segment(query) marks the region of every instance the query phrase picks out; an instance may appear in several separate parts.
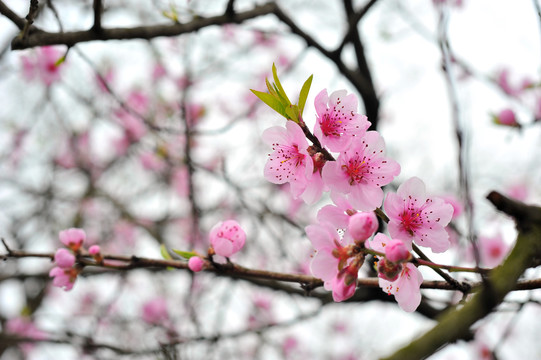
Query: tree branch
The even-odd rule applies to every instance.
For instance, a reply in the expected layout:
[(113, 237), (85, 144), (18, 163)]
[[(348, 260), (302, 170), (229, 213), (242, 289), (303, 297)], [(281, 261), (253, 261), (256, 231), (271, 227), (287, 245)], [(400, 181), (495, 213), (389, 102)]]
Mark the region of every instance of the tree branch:
[(24, 19), (20, 17), (7, 6), (6, 6), (2, 0), (0, 0), (0, 14), (4, 15), (5, 16), (10, 20), (21, 30), (23, 30), (25, 26), (26, 22)]
[(58, 33), (52, 33), (40, 30), (30, 33), (26, 39), (16, 37), (12, 42), (12, 49), (17, 50), (39, 46), (52, 45), (66, 45), (70, 47), (80, 42), (133, 39), (150, 39), (158, 37), (166, 36), (170, 37), (193, 32), (212, 25), (223, 25), (229, 23), (241, 23), (247, 20), (264, 15), (273, 13), (276, 6), (272, 1), (263, 5), (257, 6), (254, 9), (238, 13), (205, 18), (199, 17), (187, 23), (183, 24), (176, 23), (174, 24), (145, 26), (130, 28), (111, 28), (107, 29), (103, 28), (100, 32), (89, 30)]

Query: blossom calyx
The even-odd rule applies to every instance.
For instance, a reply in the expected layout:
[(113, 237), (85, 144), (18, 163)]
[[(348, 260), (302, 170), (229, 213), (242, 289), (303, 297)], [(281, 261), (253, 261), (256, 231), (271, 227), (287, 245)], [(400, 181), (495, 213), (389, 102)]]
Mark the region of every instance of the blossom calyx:
[(396, 280), (402, 271), (403, 267), (402, 263), (396, 263), (392, 262), (385, 258), (382, 259), (377, 262), (378, 276), (383, 279), (392, 282)]

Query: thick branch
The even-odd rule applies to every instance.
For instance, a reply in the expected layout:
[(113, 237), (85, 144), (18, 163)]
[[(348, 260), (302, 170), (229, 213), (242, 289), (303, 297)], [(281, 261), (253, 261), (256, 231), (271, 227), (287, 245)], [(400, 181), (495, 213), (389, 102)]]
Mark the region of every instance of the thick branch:
[[(15, 50), (47, 45), (66, 45), (70, 47), (78, 43), (91, 41), (102, 40), (149, 39), (165, 36), (174, 36), (197, 31), (205, 27), (213, 25), (223, 25), (229, 23), (241, 23), (247, 20), (264, 15), (273, 13), (276, 6), (273, 2), (254, 7), (254, 9), (238, 13), (205, 18), (199, 17), (185, 24), (174, 24), (146, 26), (130, 28), (117, 28), (103, 29), (98, 32), (91, 30), (79, 31), (60, 33), (52, 33), (40, 30), (30, 33), (28, 37), (24, 39), (17, 37), (12, 41), (12, 49)], [(9, 17), (2, 10), (1, 5), (5, 5), (0, 2), (0, 12)], [(9, 18), (18, 25), (18, 20), (11, 17)]]

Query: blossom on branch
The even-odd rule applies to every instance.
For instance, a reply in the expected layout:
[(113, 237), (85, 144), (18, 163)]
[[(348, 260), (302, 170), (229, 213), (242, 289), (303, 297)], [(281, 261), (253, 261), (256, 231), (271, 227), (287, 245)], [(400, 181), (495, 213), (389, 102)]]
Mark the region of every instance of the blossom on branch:
[(383, 199), (383, 192), (381, 187), (390, 183), (400, 172), (400, 165), (394, 160), (385, 157), (385, 144), (383, 138), (375, 131), (368, 131), (364, 137), (355, 137), (349, 148), (341, 153), (336, 161), (328, 162), (322, 171), (323, 179), (332, 191), (348, 195), (348, 200), (358, 211), (371, 211), (380, 206)]
[(71, 228), (66, 230), (60, 231), (59, 236), (60, 241), (74, 252), (78, 251), (86, 238), (86, 234), (83, 229), (75, 228)]
[[(368, 246), (372, 249), (379, 252), (385, 253), (386, 257), (382, 258), (378, 257), (379, 286), (390, 295), (394, 295), (395, 299), (400, 307), (407, 312), (413, 312), (419, 305), (421, 300), (420, 287), (424, 279), (416, 266), (411, 263), (401, 263), (410, 255), (396, 242), (401, 240), (394, 239), (392, 240), (382, 233), (378, 233), (372, 240), (368, 242)], [(387, 256), (400, 262), (392, 262)], [(389, 251), (386, 247), (390, 247)]]
[(292, 193), (295, 198), (299, 197), (305, 190), (313, 174), (313, 161), (307, 150), (309, 146), (302, 130), (297, 124), (292, 121), (288, 121), (285, 128), (277, 126), (265, 130), (262, 136), (263, 140), (272, 146), (273, 150), (269, 157), (264, 169), (264, 175), (267, 180), (275, 184), (279, 184), (290, 183)]
[(325, 88), (316, 97), (314, 103), (317, 114), (316, 124), (314, 128), (314, 134), (319, 140), (322, 146), (326, 146), (332, 151), (343, 151), (347, 149), (355, 136), (363, 136), (370, 125), (366, 116), (358, 114), (357, 111), (358, 101), (354, 94), (346, 95), (346, 90), (341, 90), (333, 92), (329, 97)]
[(362, 260), (357, 260), (352, 253), (353, 239), (346, 232), (343, 237), (340, 237), (334, 225), (328, 222), (320, 224), (313, 224), (306, 227), (306, 233), (316, 251), (310, 265), (311, 271), (313, 275), (323, 280), (325, 289), (333, 291), (333, 299), (336, 301), (342, 301), (352, 296), (355, 291), (358, 271), (362, 264)]
[(449, 236), (445, 228), (451, 220), (454, 211), (452, 206), (441, 199), (436, 197), (432, 198), (427, 196), (425, 185), (419, 178), (414, 177), (401, 184), (396, 193), (389, 193), (386, 198), (384, 204), (385, 211), (390, 220), (388, 226), (388, 230), (392, 238), (398, 238), (403, 240), (411, 251), (413, 240), (418, 245), (431, 248), (433, 252), (440, 253), (446, 251), (450, 246)]

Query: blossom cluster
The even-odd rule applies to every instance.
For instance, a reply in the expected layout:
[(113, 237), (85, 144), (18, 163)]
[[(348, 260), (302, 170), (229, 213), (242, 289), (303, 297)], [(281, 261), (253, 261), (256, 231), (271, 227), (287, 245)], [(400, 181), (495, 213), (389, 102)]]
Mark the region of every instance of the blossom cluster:
[[(354, 94), (347, 95), (345, 89), (328, 94), (324, 89), (315, 97), (316, 122), (312, 132), (317, 139), (309, 146), (306, 135), (306, 123), (289, 119), (284, 127), (276, 126), (265, 130), (262, 136), (264, 141), (272, 147), (264, 172), (266, 179), (275, 184), (289, 184), (293, 197), (302, 199), (309, 204), (316, 203), (327, 190), (334, 204), (324, 206), (317, 214), (317, 222), (306, 227), (306, 233), (315, 250), (311, 264), (312, 273), (323, 280), (325, 289), (332, 290), (334, 301), (343, 301), (353, 296), (355, 292), (360, 269), (368, 252), (376, 253), (380, 287), (395, 298), (402, 309), (410, 312), (415, 310), (421, 301), (420, 288), (423, 278), (416, 266), (411, 261), (412, 243), (429, 248), (434, 252), (445, 252), (450, 246), (449, 236), (445, 228), (451, 220), (454, 208), (442, 199), (428, 196), (423, 182), (419, 178), (413, 177), (403, 183), (395, 193), (388, 193), (385, 198), (382, 187), (391, 183), (400, 172), (400, 165), (394, 160), (386, 156), (385, 141), (377, 131), (367, 131), (371, 125), (366, 116), (357, 113), (358, 102)], [(383, 205), (388, 221), (389, 237), (381, 233), (374, 235), (380, 226), (375, 211)], [(331, 153), (337, 153), (336, 160)]]
[[(83, 268), (76, 263), (76, 256), (81, 254), (83, 242), (86, 240), (86, 234), (83, 229), (75, 228), (71, 228), (59, 232), (59, 240), (68, 248), (60, 248), (55, 252), (54, 261), (56, 266), (51, 269), (48, 275), (53, 278), (53, 285), (62, 288), (67, 291), (72, 289), (79, 273), (80, 273)], [(99, 245), (93, 245), (88, 249), (88, 253), (98, 262), (103, 261)]]

